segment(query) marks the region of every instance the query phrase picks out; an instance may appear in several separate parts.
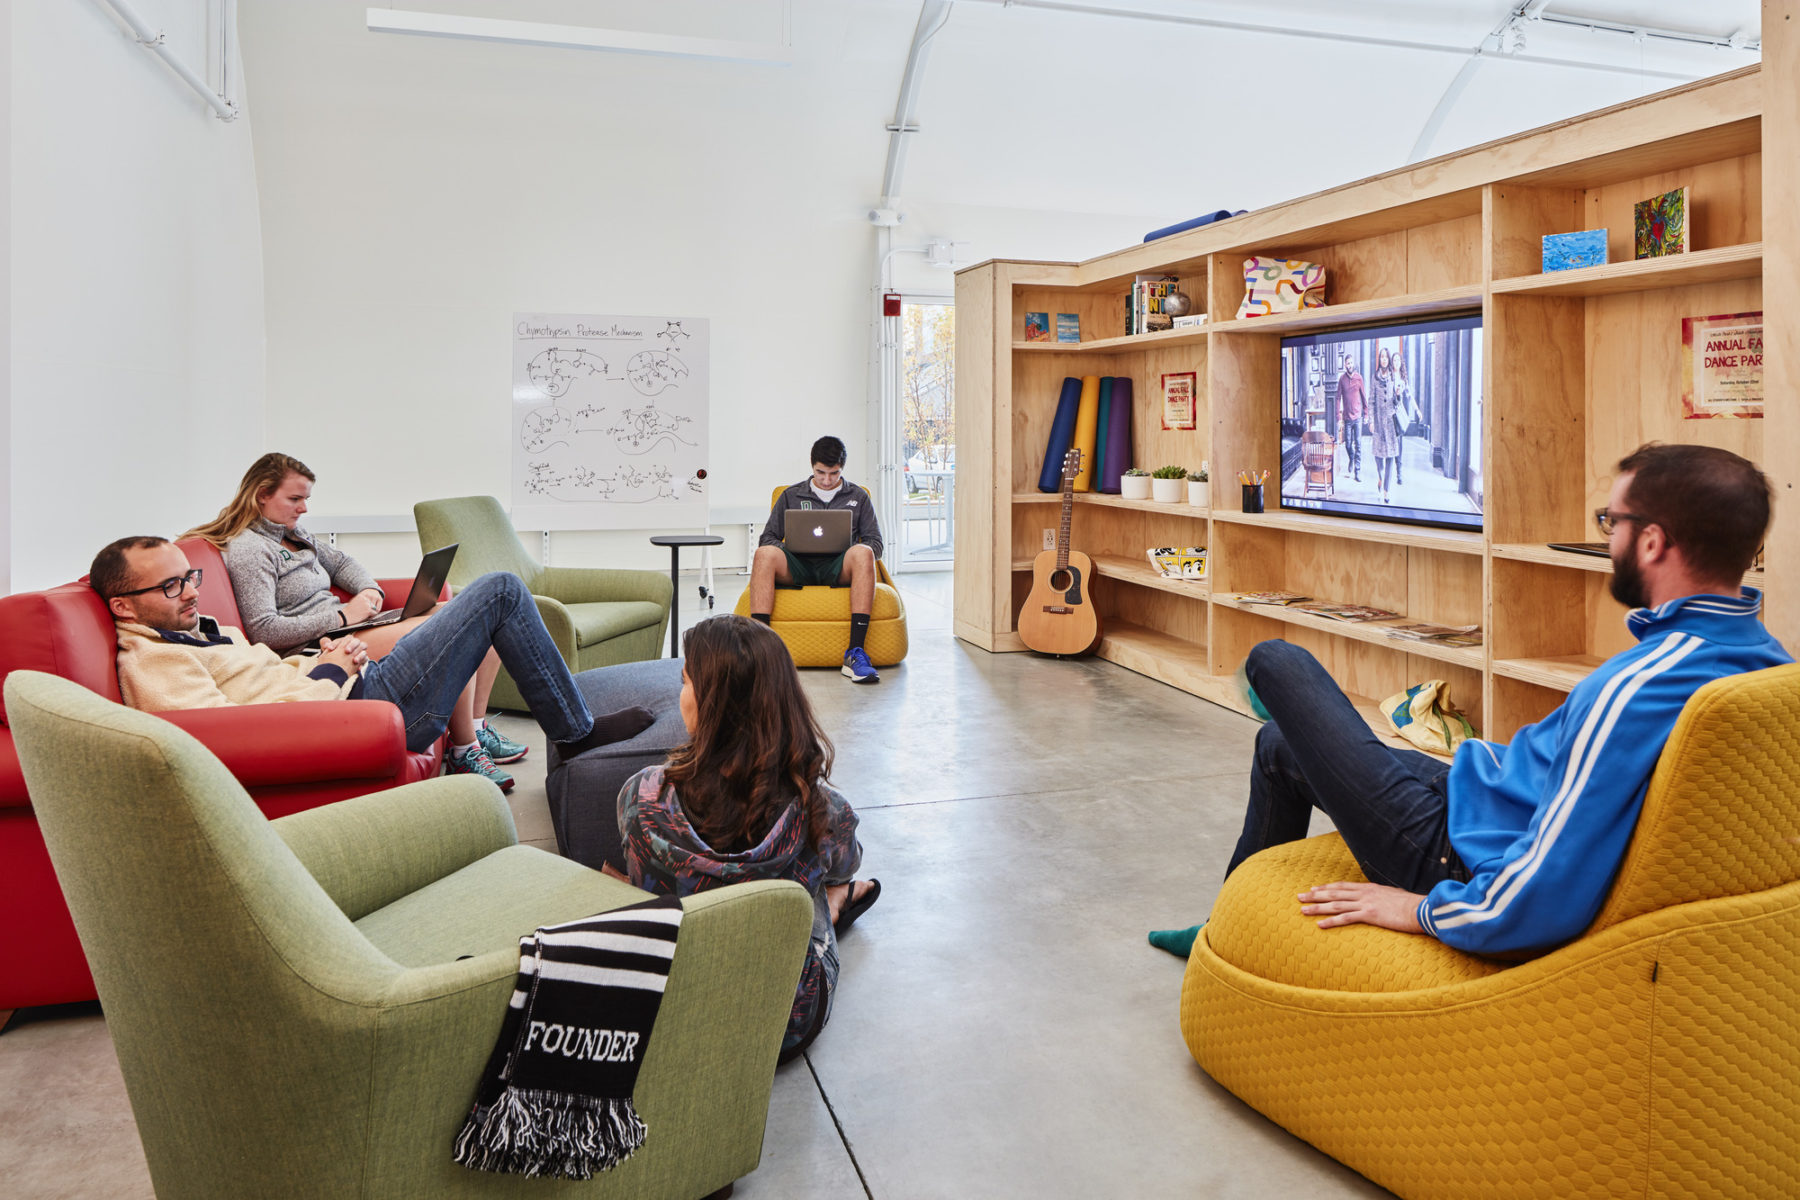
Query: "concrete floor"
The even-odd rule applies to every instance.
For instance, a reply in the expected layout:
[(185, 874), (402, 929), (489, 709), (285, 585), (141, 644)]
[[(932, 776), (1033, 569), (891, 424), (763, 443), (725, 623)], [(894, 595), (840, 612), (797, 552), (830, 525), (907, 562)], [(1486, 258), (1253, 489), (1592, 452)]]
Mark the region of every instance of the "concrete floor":
[[(737, 1186), (741, 1200), (971, 1197), (1381, 1197), (1389, 1194), (1284, 1132), (1211, 1083), (1185, 1052), (1176, 1018), (1183, 963), (1146, 946), (1145, 930), (1192, 923), (1207, 912), (1240, 820), (1254, 723), (1107, 663), (987, 654), (951, 638), (949, 573), (899, 576), (908, 609), (912, 654), (876, 687), (857, 687), (831, 671), (804, 672), (806, 684), (839, 754), (833, 779), (860, 812), (866, 874), (883, 880), (883, 897), (842, 943), (842, 980), (832, 1022), (807, 1055), (777, 1072), (762, 1166)], [(12, 1200), (150, 1197), (148, 1176), (103, 1020), (91, 1010), (33, 1013), (0, 1038), (0, 1189)], [(555, 850), (542, 783), (542, 736), (527, 718), (503, 718), (505, 731), (536, 743), (511, 800), (522, 839)], [(717, 613), (729, 611), (744, 580), (720, 571)], [(680, 598), (683, 626), (706, 615), (687, 583)]]

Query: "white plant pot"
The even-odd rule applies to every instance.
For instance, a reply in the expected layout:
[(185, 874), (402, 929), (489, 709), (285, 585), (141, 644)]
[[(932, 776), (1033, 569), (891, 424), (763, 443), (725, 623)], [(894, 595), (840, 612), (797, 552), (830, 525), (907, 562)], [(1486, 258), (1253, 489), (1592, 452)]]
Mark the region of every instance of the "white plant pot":
[(1123, 499), (1146, 500), (1151, 498), (1151, 487), (1153, 480), (1148, 476), (1127, 476), (1121, 476), (1121, 495)]
[(1154, 478), (1151, 480), (1153, 499), (1160, 503), (1179, 503), (1183, 498), (1186, 483), (1185, 479), (1179, 478), (1175, 479)]
[(1210, 480), (1205, 482), (1188, 480), (1188, 502), (1191, 506), (1202, 507), (1210, 507)]

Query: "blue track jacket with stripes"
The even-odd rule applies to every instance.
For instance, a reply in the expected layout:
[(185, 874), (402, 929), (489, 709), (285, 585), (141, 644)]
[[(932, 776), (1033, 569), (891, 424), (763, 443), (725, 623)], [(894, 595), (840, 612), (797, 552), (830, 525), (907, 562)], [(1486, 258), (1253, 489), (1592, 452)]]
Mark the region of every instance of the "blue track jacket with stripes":
[(1659, 755), (1689, 697), (1710, 680), (1794, 661), (1760, 622), (1761, 592), (1745, 587), (1740, 598), (1696, 594), (1628, 613), (1627, 622), (1639, 645), (1610, 659), (1573, 689), (1566, 701), (1542, 721), (1520, 730), (1510, 745), (1471, 740), (1460, 745), (1448, 777), (1448, 830), (1451, 843), (1473, 876), (1467, 883), (1441, 882), (1420, 903), (1417, 916), (1425, 930), (1452, 947), (1477, 954), (1547, 949), (1577, 937), (1598, 913), (1624, 855)]

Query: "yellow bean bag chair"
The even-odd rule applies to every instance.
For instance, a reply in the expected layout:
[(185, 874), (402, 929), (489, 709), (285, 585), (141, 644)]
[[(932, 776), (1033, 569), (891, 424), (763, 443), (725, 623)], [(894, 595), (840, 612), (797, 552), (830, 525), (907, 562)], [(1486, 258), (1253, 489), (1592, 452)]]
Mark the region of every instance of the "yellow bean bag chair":
[[(812, 586), (803, 588), (777, 588), (770, 625), (783, 640), (799, 667), (840, 667), (849, 646), (850, 588)], [(865, 649), (874, 667), (889, 667), (903, 662), (909, 647), (904, 605), (892, 577), (882, 560), (876, 559), (877, 579)], [(751, 591), (744, 590), (734, 610), (739, 615), (750, 616)], [(784, 485), (772, 490), (771, 507), (785, 489)]]
[(1296, 895), (1311, 884), (1364, 878), (1336, 834), (1272, 848), (1248, 859), (1228, 880), (1189, 962), (1181, 996), (1181, 1030), (1196, 1060), (1215, 1080), (1285, 1128), (1408, 1200), (1489, 1197), (1794, 1197), (1800, 1182), (1800, 664), (1711, 682), (1691, 698), (1659, 760), (1637, 829), (1607, 902), (1582, 938), (1536, 959), (1511, 966), (1462, 954), (1432, 939), (1363, 926), (1321, 930), (1299, 912)]

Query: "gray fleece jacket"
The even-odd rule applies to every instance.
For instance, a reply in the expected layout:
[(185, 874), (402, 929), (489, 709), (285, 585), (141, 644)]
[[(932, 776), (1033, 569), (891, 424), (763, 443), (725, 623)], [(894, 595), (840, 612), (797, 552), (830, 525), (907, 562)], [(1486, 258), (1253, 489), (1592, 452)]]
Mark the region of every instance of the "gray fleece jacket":
[[(370, 573), (348, 555), (325, 543), (316, 542), (308, 532), (261, 519), (226, 545), (223, 556), (246, 634), (252, 642), (264, 644), (283, 654), (342, 627), (339, 611), (343, 606), (331, 592), (333, 584), (351, 594), (379, 587)], [(303, 549), (284, 544), (284, 538), (300, 543)]]

